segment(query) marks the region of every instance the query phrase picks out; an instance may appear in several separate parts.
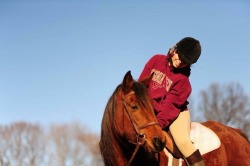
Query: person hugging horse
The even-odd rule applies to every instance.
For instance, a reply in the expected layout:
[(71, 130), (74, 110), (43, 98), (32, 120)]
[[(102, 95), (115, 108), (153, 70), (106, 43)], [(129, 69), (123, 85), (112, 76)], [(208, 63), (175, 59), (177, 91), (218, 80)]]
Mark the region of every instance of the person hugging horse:
[(188, 165), (195, 166), (204, 166), (205, 164), (203, 159), (199, 150), (193, 145), (189, 135), (190, 131), (190, 113), (187, 106), (188, 102), (187, 100), (191, 93), (192, 89), (189, 79), (191, 72), (191, 65), (197, 62), (200, 56), (201, 52), (201, 46), (199, 41), (191, 37), (185, 37), (178, 42), (174, 47), (170, 48), (167, 55), (157, 54), (152, 57), (146, 64), (138, 80), (142, 80), (146, 77), (152, 73), (154, 73), (149, 85), (148, 90), (149, 95), (153, 100), (153, 104), (157, 120), (164, 131), (170, 131), (175, 142), (178, 148), (184, 157), (185, 161)]

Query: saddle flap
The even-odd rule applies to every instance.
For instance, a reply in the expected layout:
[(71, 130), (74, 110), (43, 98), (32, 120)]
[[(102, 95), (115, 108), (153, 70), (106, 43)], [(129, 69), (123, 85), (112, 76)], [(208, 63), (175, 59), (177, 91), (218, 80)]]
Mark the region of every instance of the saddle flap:
[(212, 130), (201, 124), (197, 122), (191, 122), (190, 137), (196, 148), (199, 149), (199, 150), (202, 155), (212, 151), (220, 147), (221, 143), (219, 138)]

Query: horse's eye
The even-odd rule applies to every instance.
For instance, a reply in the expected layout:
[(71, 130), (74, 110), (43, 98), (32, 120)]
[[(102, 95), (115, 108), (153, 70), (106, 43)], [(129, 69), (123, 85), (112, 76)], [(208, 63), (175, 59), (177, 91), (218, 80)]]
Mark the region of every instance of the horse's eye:
[(133, 110), (137, 110), (139, 108), (135, 105), (131, 107)]

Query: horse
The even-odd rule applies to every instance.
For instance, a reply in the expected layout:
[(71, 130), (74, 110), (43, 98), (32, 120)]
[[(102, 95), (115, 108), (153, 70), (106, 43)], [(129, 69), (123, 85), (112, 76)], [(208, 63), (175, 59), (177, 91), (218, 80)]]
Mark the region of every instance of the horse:
[[(206, 165), (207, 166), (246, 166), (250, 165), (250, 144), (249, 140), (247, 136), (242, 130), (234, 128), (227, 126), (215, 121), (211, 121), (202, 122), (201, 124), (214, 132), (218, 137), (220, 141), (220, 146), (213, 150), (209, 152), (202, 155), (203, 158)], [(180, 158), (184, 158), (183, 157), (176, 146), (171, 136), (171, 134), (167, 133), (165, 133), (166, 138), (167, 142), (166, 146), (168, 150), (166, 154), (168, 155), (169, 159), (171, 159), (171, 163), (168, 164), (170, 165), (176, 165), (187, 166), (187, 165), (183, 159)]]
[[(171, 136), (171, 133), (166, 132), (161, 129), (155, 117), (152, 101), (147, 93), (147, 88), (152, 76), (149, 77), (140, 82), (134, 81), (130, 71), (126, 73), (122, 82), (115, 90), (107, 103), (103, 116), (101, 130), (101, 138), (99, 144), (100, 150), (105, 166), (123, 166), (134, 165), (155, 166), (178, 165), (187, 166), (182, 155), (175, 144)], [(247, 135), (239, 129), (233, 128), (214, 121), (208, 121), (200, 124), (214, 133), (218, 138), (220, 142), (219, 146), (207, 153), (201, 154), (207, 166), (246, 166), (250, 165), (250, 144)], [(170, 158), (173, 163), (170, 163)]]
[(162, 149), (165, 147), (166, 141), (164, 134), (155, 117), (152, 101), (147, 93), (147, 87), (145, 86), (143, 81), (139, 82), (135, 81), (132, 76), (129, 70), (125, 75), (121, 84), (118, 85), (109, 99), (104, 111), (101, 126), (101, 136), (99, 146), (102, 158), (106, 166), (136, 166), (140, 165), (147, 166), (167, 166), (167, 157)]

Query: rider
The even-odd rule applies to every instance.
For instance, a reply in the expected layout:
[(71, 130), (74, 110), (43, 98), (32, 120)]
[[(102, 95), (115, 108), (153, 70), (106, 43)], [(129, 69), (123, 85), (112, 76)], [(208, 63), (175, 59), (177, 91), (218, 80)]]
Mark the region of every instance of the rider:
[(199, 150), (194, 147), (189, 136), (190, 130), (190, 113), (187, 106), (188, 102), (187, 100), (190, 95), (192, 90), (191, 85), (189, 79), (191, 72), (191, 65), (195, 63), (200, 56), (201, 52), (201, 46), (199, 41), (191, 37), (185, 37), (177, 43), (174, 47), (170, 48), (167, 55), (157, 54), (152, 57), (146, 64), (139, 78), (139, 81), (143, 79), (149, 75), (154, 71), (154, 74), (149, 86), (149, 96), (153, 99), (153, 103), (157, 119), (162, 129), (167, 131), (169, 129), (178, 148), (184, 157), (187, 163), (192, 166), (203, 166), (205, 165), (200, 153)]

